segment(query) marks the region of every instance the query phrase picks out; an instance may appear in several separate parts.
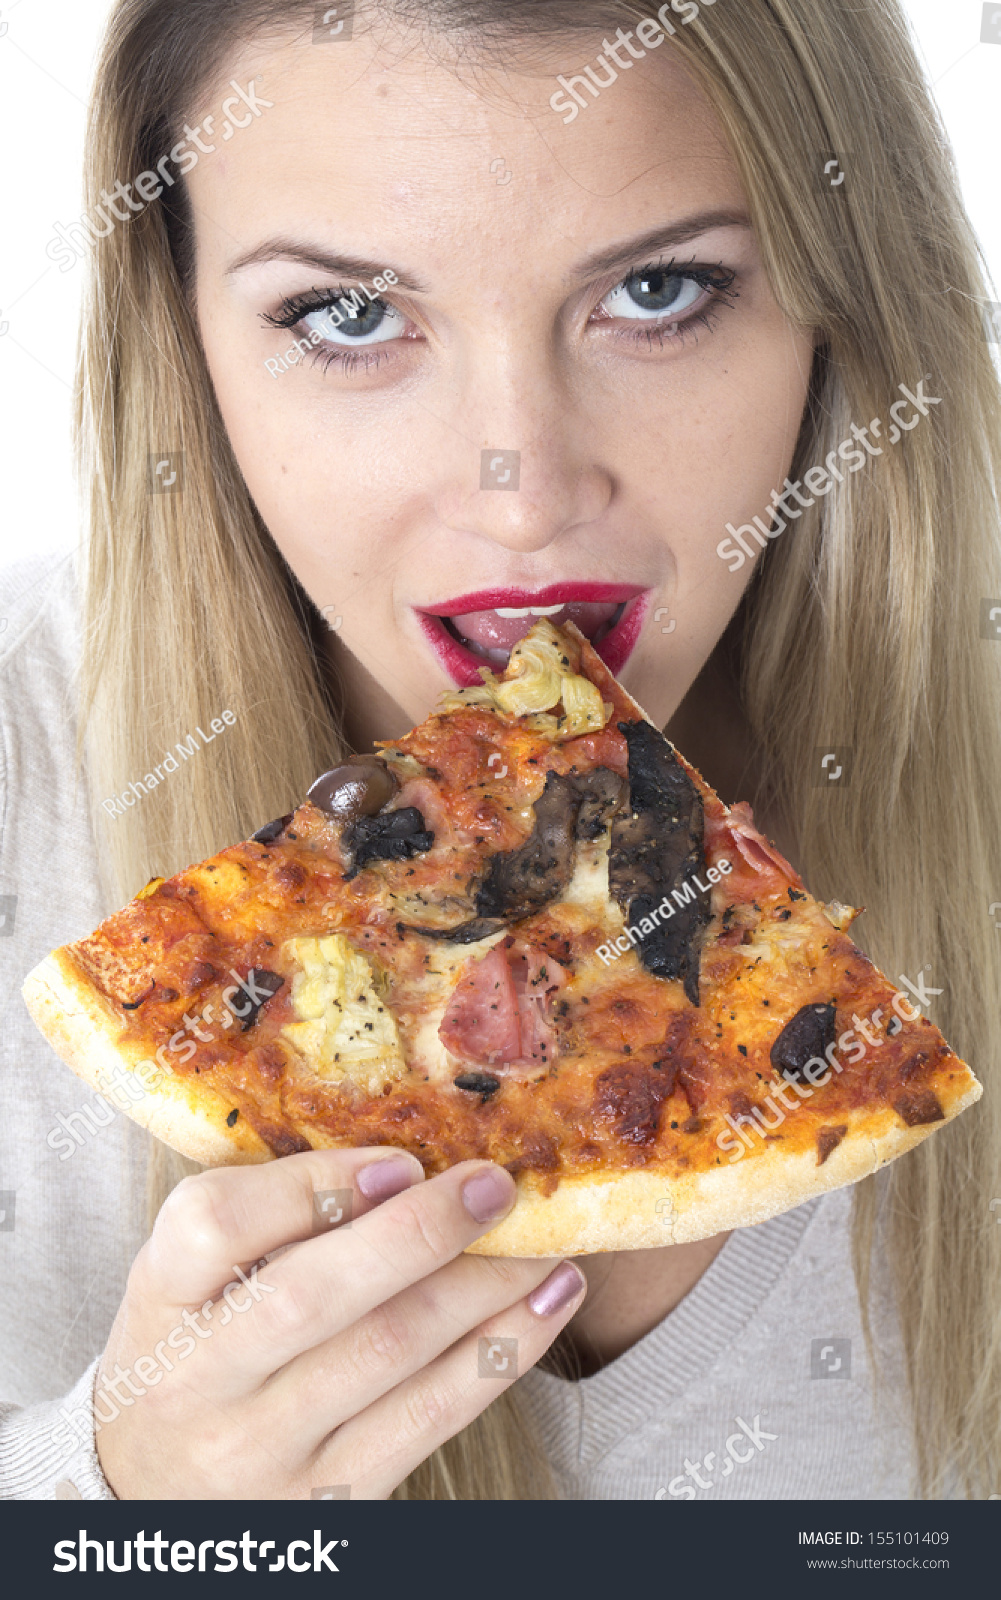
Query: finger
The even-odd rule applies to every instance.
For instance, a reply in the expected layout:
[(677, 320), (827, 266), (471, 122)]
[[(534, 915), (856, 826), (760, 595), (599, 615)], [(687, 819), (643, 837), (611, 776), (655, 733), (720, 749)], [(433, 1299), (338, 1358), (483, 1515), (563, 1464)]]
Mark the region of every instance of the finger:
[(392, 1195), (423, 1180), (423, 1170), (416, 1158), (391, 1146), (358, 1149), (311, 1151), (258, 1166), (215, 1169), (184, 1180), (165, 1201), (151, 1237), (133, 1268), (143, 1295), (171, 1306), (193, 1306), (214, 1297), (236, 1277), (236, 1266), (245, 1267), (290, 1242), (308, 1239), (319, 1229), (329, 1230), (339, 1210), (344, 1214), (339, 1221), (361, 1217)]
[(515, 1182), (503, 1168), (484, 1162), (466, 1162), (393, 1197), (347, 1228), (308, 1242), (261, 1270), (256, 1279), (257, 1300), (251, 1316), (244, 1316), (228, 1329), (224, 1352), (217, 1352), (217, 1376), (223, 1391), (234, 1382), (241, 1387), (248, 1378), (260, 1384), (289, 1361), (340, 1334), (379, 1305), (441, 1268), (510, 1211), (516, 1196)]
[(314, 1459), (308, 1485), (303, 1485), (303, 1498), (328, 1485), (349, 1486), (352, 1499), (384, 1499), (430, 1453), (469, 1424), (513, 1382), (538, 1361), (581, 1304), (587, 1281), (573, 1262), (563, 1262), (528, 1298), (485, 1322), (418, 1374), (342, 1425)]
[(371, 1311), (342, 1334), (291, 1362), (267, 1382), (255, 1401), (255, 1426), (269, 1430), (290, 1426), (305, 1455), (318, 1449), (329, 1432), (417, 1373), (471, 1331), (523, 1299), (547, 1279), (558, 1264), (557, 1260), (496, 1258), (462, 1255), (419, 1283)]

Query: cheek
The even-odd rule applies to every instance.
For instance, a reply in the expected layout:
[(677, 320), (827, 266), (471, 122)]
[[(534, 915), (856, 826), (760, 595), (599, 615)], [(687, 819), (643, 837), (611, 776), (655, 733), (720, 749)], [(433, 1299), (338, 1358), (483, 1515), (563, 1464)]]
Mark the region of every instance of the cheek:
[[(377, 514), (379, 473), (368, 477), (356, 471), (357, 462), (366, 458), (359, 439), (346, 436), (334, 417), (305, 393), (309, 372), (287, 363), (287, 370), (267, 369), (260, 347), (240, 352), (235, 340), (229, 342), (217, 321), (203, 341), (222, 420), (235, 457), (256, 506), (280, 550), (311, 593), (315, 590), (314, 573), (320, 572), (334, 547), (347, 556), (351, 542), (363, 536), (365, 517)], [(265, 347), (270, 357), (285, 356), (291, 345), (290, 336), (278, 331)], [(308, 368), (311, 356), (301, 356), (301, 365)]]
[(791, 467), (807, 401), (813, 353), (812, 339), (781, 321), (765, 335), (728, 351), (724, 361), (701, 368), (685, 391), (672, 396), (672, 416), (656, 440), (649, 432), (641, 447), (646, 460), (653, 462), (651, 489), (663, 499), (673, 549), (680, 564), (698, 569), (703, 576), (726, 568), (715, 551), (729, 523), (740, 524), (766, 512), (773, 490), (781, 490)]

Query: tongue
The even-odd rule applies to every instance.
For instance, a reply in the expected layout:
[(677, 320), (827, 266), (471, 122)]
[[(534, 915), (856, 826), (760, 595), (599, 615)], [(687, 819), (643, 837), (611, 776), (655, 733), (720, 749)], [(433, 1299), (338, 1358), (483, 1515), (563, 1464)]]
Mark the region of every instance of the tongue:
[[(539, 618), (531, 615), (520, 617), (502, 617), (494, 609), (455, 616), (448, 619), (465, 643), (481, 652), (507, 655), (518, 641), (524, 637)], [(616, 603), (591, 603), (577, 602), (568, 604), (547, 618), (557, 627), (570, 620), (592, 641), (614, 618), (620, 606)]]

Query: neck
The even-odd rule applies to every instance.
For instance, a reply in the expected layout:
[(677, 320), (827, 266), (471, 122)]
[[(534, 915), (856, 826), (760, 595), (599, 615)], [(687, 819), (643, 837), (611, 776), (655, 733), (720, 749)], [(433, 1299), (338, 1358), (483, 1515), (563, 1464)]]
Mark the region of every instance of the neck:
[(725, 1233), (694, 1243), (576, 1258), (588, 1281), (588, 1295), (568, 1329), (568, 1340), (581, 1376), (585, 1378), (617, 1358), (659, 1324), (692, 1289), (721, 1250), (729, 1235)]
[(326, 659), (334, 685), (336, 703), (343, 707), (341, 724), (346, 750), (355, 753), (371, 753), (377, 740), (394, 740), (402, 737), (411, 730), (412, 722), (388, 691), (384, 689), (358, 659), (342, 645), (334, 634), (325, 641)]

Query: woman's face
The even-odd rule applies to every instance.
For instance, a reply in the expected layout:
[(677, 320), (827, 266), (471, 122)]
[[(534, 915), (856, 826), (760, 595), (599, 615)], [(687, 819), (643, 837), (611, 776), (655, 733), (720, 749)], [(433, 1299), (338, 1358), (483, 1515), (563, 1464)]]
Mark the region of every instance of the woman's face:
[(270, 102), (246, 127), (199, 159), (188, 180), (195, 219), (197, 314), (221, 413), (252, 496), (283, 555), (334, 629), (356, 725), (391, 738), (428, 713), (443, 687), (479, 681), (479, 668), (500, 663), (537, 612), (577, 621), (629, 689), (662, 726), (674, 712), (737, 606), (751, 566), (734, 575), (715, 551), (727, 529), (761, 513), (788, 474), (807, 394), (814, 341), (778, 309), (763, 271), (737, 172), (709, 106), (662, 47), (608, 87), (568, 125), (548, 106), (557, 76), (598, 55), (578, 35), (515, 65), (500, 57), (461, 75), (429, 55), (416, 34), (401, 49), (376, 32), (345, 43), (254, 46), (227, 74)]

